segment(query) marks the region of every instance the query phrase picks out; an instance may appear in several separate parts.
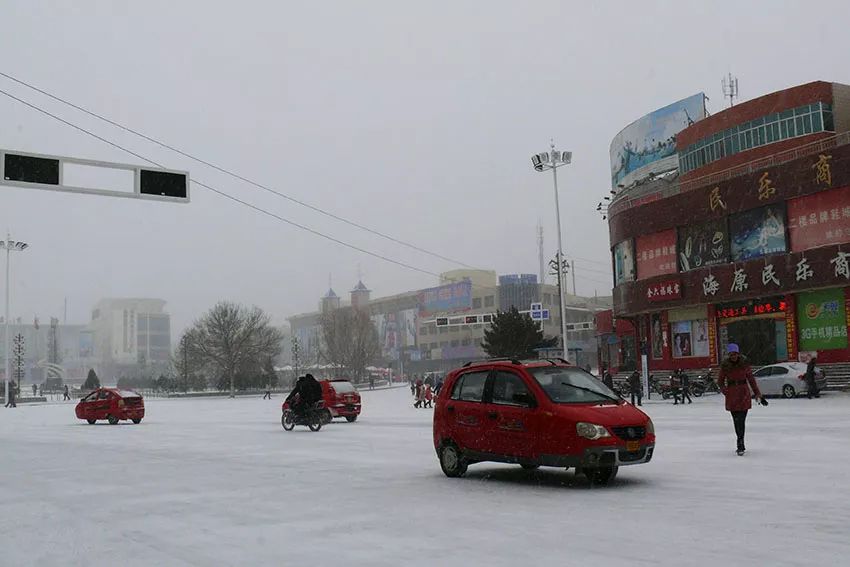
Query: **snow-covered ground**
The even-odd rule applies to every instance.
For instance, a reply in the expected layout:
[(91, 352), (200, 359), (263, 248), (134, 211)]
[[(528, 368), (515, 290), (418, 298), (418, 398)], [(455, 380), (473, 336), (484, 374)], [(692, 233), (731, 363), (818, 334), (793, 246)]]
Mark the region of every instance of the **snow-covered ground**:
[(355, 565), (386, 566), (413, 565), (583, 565), (828, 566), (849, 564), (850, 541), (850, 395), (832, 393), (819, 400), (772, 400), (769, 408), (754, 408), (748, 421), (747, 456), (735, 456), (732, 424), (719, 396), (705, 397), (686, 407), (654, 400), (643, 406), (657, 424), (658, 444), (652, 464), (622, 468), (614, 486), (591, 489), (583, 477), (552, 468), (529, 473), (515, 466), (482, 464), (471, 467), (465, 479), (447, 479), (440, 471), (431, 442), (431, 411), (414, 409), (407, 389), (363, 392), (365, 411), (360, 421), (333, 423), (315, 434), (302, 427), (287, 433), (280, 427), (280, 398), (149, 400), (143, 424), (89, 425), (75, 420), (72, 403), (21, 406), (16, 410), (0, 410), (0, 565)]

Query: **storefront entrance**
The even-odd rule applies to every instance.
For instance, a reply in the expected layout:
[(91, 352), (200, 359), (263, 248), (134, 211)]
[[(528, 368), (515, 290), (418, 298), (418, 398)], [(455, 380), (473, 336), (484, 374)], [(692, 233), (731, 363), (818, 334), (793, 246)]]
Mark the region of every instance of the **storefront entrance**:
[(785, 303), (782, 297), (764, 300), (755, 300), (732, 304), (718, 305), (716, 312), (718, 322), (719, 352), (721, 359), (726, 354), (726, 348), (729, 343), (739, 344), (740, 350), (753, 366), (762, 366), (788, 360), (785, 312)]
[(724, 324), (725, 332), (726, 343), (735, 343), (739, 345), (741, 353), (745, 355), (752, 365), (761, 366), (775, 363), (787, 359), (787, 350), (785, 336), (785, 319), (766, 318), (764, 319), (742, 319)]

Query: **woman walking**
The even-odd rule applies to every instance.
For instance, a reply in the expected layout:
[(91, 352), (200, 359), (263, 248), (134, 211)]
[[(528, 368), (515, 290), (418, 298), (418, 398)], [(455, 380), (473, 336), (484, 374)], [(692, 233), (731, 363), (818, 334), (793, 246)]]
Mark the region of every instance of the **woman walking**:
[(737, 455), (742, 456), (746, 450), (744, 441), (746, 417), (752, 406), (751, 397), (755, 396), (763, 406), (767, 406), (768, 402), (761, 393), (752, 372), (752, 368), (745, 357), (740, 354), (740, 350), (737, 344), (730, 343), (727, 348), (727, 356), (721, 365), (718, 384), (725, 397), (725, 409), (731, 413), (737, 438)]

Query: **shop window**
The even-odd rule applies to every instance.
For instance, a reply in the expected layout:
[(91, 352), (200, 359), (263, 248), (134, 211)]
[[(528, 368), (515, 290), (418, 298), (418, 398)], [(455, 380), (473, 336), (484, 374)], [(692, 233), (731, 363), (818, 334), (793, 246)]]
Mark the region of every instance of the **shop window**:
[(672, 349), (674, 358), (709, 357), (708, 325), (708, 321), (704, 319), (700, 320), (688, 321), (679, 321), (671, 324), (672, 334)]

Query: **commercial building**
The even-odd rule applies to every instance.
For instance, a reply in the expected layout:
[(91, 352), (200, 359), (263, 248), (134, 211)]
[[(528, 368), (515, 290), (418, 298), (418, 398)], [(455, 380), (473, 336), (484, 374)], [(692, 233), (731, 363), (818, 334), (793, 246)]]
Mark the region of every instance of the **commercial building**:
[(642, 347), (648, 355), (650, 372), (665, 373), (677, 367), (695, 370), (717, 367), (728, 343), (736, 342), (755, 365), (815, 357), (833, 379), (845, 375), (850, 359), (847, 336), (850, 304), (850, 86), (818, 81), (771, 93), (707, 116), (701, 93), (648, 115), (618, 134), (611, 146), (613, 200), (607, 211), (614, 275), (613, 311), (596, 317), (601, 361), (620, 371), (636, 368)]
[[(323, 312), (346, 305), (356, 305), (368, 311), (377, 330), (382, 351), (380, 363), (397, 368), (404, 367), (406, 373), (449, 370), (466, 361), (487, 357), (481, 347), (488, 324), (483, 323), (437, 326), (437, 318), (490, 314), (515, 307), (522, 311), (528, 311), (533, 303), (541, 303), (550, 313), (550, 318), (542, 323), (545, 336), (560, 335), (560, 320), (557, 286), (540, 285), (534, 275), (513, 275), (498, 277), (495, 272), (483, 270), (454, 270), (441, 275), (438, 286), (372, 299), (369, 291), (361, 281), (353, 288), (349, 301), (343, 302), (331, 288), (320, 301), (318, 311), (288, 317), (294, 337), (298, 339), (301, 366), (323, 364), (321, 342), (321, 316)], [(592, 323), (594, 314), (610, 307), (610, 298), (587, 298), (567, 295), (567, 318), (570, 323)], [(582, 364), (593, 364), (596, 359), (596, 342), (593, 329), (570, 332), (569, 343), (572, 356)]]

